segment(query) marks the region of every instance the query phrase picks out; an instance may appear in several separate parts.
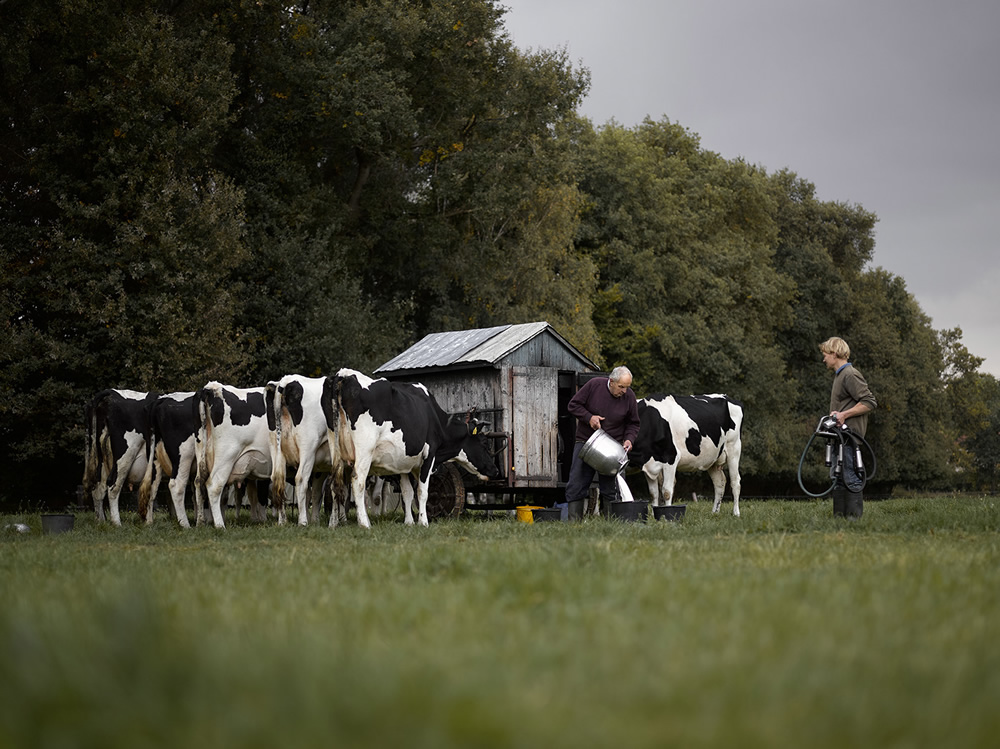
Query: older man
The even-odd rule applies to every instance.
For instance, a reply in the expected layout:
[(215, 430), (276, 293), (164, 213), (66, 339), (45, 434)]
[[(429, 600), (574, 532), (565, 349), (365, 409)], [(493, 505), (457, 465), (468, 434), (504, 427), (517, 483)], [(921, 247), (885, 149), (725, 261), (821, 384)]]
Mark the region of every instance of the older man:
[[(581, 459), (579, 455), (582, 447), (598, 428), (602, 429), (611, 437), (624, 445), (626, 452), (630, 450), (639, 430), (639, 420), (636, 396), (631, 389), (632, 375), (627, 367), (619, 366), (612, 370), (608, 378), (599, 377), (589, 380), (570, 400), (567, 409), (578, 421), (570, 473), (565, 490), (565, 498), (567, 503), (586, 497), (596, 471)], [(615, 476), (599, 475), (599, 489), (602, 500), (611, 501), (615, 499), (617, 489)]]

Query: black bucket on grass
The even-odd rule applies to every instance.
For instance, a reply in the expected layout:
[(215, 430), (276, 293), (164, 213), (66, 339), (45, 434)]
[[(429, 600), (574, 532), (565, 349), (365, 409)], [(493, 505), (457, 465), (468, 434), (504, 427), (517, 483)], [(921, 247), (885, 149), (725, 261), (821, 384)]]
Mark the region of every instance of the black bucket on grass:
[(561, 521), (562, 509), (555, 507), (549, 508), (537, 508), (531, 509), (534, 523), (546, 521)]
[(664, 520), (674, 522), (678, 522), (683, 519), (684, 514), (686, 510), (686, 505), (669, 505), (665, 506), (657, 506), (653, 507), (654, 518), (657, 520)]
[(609, 503), (610, 517), (626, 521), (642, 521), (646, 520), (648, 513), (649, 502), (644, 500), (636, 500), (631, 502), (621, 501), (614, 501)]

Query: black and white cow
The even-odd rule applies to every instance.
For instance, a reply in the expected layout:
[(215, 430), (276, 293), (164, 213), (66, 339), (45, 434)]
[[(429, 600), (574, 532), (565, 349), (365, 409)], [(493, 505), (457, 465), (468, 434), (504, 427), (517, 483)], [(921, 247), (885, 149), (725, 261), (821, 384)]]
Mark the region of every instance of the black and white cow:
[[(225, 528), (221, 507), (222, 493), (228, 484), (240, 484), (249, 480), (270, 479), (276, 446), (273, 417), (266, 388), (238, 389), (213, 381), (198, 392), (199, 423), (198, 472), (210, 505), (214, 526)], [(251, 516), (259, 516), (260, 507), (256, 506), (256, 492), (247, 492), (251, 500)]]
[(127, 390), (107, 389), (96, 394), (86, 408), (87, 443), (83, 481), (85, 493), (93, 499), (97, 521), (105, 521), (104, 498), (108, 499), (110, 519), (114, 525), (121, 525), (118, 499), (125, 484), (138, 484), (145, 474), (147, 463), (147, 447), (150, 436), (150, 408), (157, 397), (157, 393), (146, 393)]
[(268, 383), (268, 392), (272, 395), (277, 448), (271, 477), (279, 524), (285, 524), (284, 495), (286, 468), (295, 465), (295, 497), (298, 507), (298, 524), (307, 526), (309, 519), (307, 508), (308, 500), (312, 498), (312, 521), (318, 523), (322, 497), (320, 483), (310, 489), (315, 472), (328, 473), (332, 470), (326, 420), (321, 405), (325, 377), (312, 378), (294, 374), (285, 376), (278, 381)]
[(639, 400), (640, 430), (629, 456), (629, 468), (640, 469), (645, 475), (653, 505), (672, 504), (677, 471), (708, 471), (715, 489), (713, 512), (719, 511), (726, 483), (722, 465), (727, 465), (734, 502), (733, 515), (739, 516), (741, 436), (743, 413), (742, 404), (727, 396), (718, 394), (682, 396), (655, 394)]
[[(152, 405), (150, 413), (151, 438), (148, 451), (149, 459), (139, 493), (139, 513), (148, 523), (152, 523), (152, 501), (164, 476), (168, 477), (168, 487), (176, 518), (182, 527), (190, 527), (184, 503), (187, 484), (194, 479), (197, 472), (196, 446), (200, 423), (197, 394), (193, 392), (161, 394)], [(194, 480), (193, 502), (196, 513), (196, 522), (200, 525), (204, 519), (204, 514), (200, 482)]]
[[(437, 464), (452, 460), (483, 479), (496, 477), (500, 473), (486, 445), (481, 426), (470, 417), (449, 417), (423, 385), (376, 380), (354, 370), (343, 369), (324, 383), (323, 408), (328, 426), (332, 465), (336, 476), (351, 466), (352, 495), (355, 501), (359, 526), (370, 527), (364, 500), (366, 482), (370, 473), (378, 475), (399, 475), (405, 510), (404, 523), (412, 524), (412, 488), (406, 476), (411, 476), (417, 486), (418, 520), (421, 525), (428, 525), (427, 502), (429, 477)], [(332, 512), (330, 526), (336, 525), (336, 514)]]

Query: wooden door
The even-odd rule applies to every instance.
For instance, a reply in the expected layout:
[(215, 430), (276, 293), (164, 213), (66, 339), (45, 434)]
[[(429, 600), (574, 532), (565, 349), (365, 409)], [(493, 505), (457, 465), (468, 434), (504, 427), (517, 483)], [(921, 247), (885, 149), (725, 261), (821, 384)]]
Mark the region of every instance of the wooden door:
[(558, 481), (558, 370), (543, 367), (516, 366), (511, 368), (511, 427), (513, 451), (512, 455), (516, 486), (555, 487)]

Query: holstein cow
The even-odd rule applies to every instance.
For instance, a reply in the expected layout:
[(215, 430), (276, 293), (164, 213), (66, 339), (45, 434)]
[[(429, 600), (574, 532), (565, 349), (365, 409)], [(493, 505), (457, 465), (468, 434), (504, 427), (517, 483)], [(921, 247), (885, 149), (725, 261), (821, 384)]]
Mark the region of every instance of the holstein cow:
[[(163, 476), (168, 476), (168, 487), (176, 518), (182, 527), (190, 527), (184, 503), (186, 488), (197, 472), (196, 446), (200, 423), (197, 394), (192, 391), (160, 395), (153, 404), (150, 412), (151, 438), (148, 453), (150, 457), (139, 493), (139, 513), (148, 523), (152, 523), (152, 500), (155, 496)], [(200, 482), (195, 479), (193, 499), (197, 525), (203, 522), (204, 514)]]
[[(425, 527), (428, 523), (426, 508), (429, 478), (437, 465), (452, 460), (483, 479), (496, 477), (499, 472), (487, 448), (481, 426), (470, 417), (449, 417), (423, 385), (390, 382), (384, 379), (374, 380), (355, 370), (343, 369), (324, 383), (322, 404), (328, 427), (331, 461), (335, 475), (342, 475), (346, 467), (352, 467), (352, 489), (359, 525), (370, 528), (365, 504), (365, 486), (369, 473), (380, 475), (399, 475), (404, 502), (406, 524), (414, 524), (411, 512), (413, 490), (405, 476), (410, 475), (417, 486), (418, 522)], [(331, 515), (330, 526), (335, 525), (337, 516), (336, 511)]]
[(214, 526), (225, 528), (221, 507), (221, 495), (228, 484), (250, 481), (247, 487), (251, 503), (251, 515), (259, 518), (260, 512), (255, 491), (250, 492), (254, 479), (270, 479), (274, 453), (276, 449), (273, 417), (266, 388), (238, 389), (213, 381), (198, 392), (199, 424), (198, 462), (199, 480), (203, 483), (211, 509)]
[(722, 394), (681, 396), (657, 394), (639, 400), (640, 431), (629, 455), (630, 468), (640, 468), (645, 475), (653, 505), (659, 505), (661, 499), (669, 506), (672, 502), (677, 471), (708, 471), (715, 488), (714, 513), (719, 511), (726, 483), (722, 465), (727, 465), (734, 501), (733, 515), (739, 516), (741, 433), (743, 417), (742, 404)]
[(111, 522), (115, 525), (121, 525), (119, 509), (119, 496), (126, 482), (131, 485), (139, 483), (145, 474), (147, 463), (147, 444), (150, 437), (149, 411), (158, 394), (110, 389), (99, 392), (86, 407), (86, 420), (88, 436), (83, 481), (85, 493), (92, 497), (98, 521), (104, 521), (104, 496), (108, 499)]
[(331, 469), (331, 458), (326, 421), (321, 405), (325, 377), (313, 378), (296, 375), (288, 375), (275, 382), (268, 383), (267, 389), (273, 400), (274, 421), (277, 447), (271, 477), (279, 524), (285, 524), (284, 496), (285, 477), (287, 466), (295, 466), (295, 497), (298, 507), (298, 524), (308, 525), (307, 500), (312, 497), (312, 522), (318, 522), (323, 493), (316, 487), (310, 493), (310, 486), (314, 472), (330, 473)]

